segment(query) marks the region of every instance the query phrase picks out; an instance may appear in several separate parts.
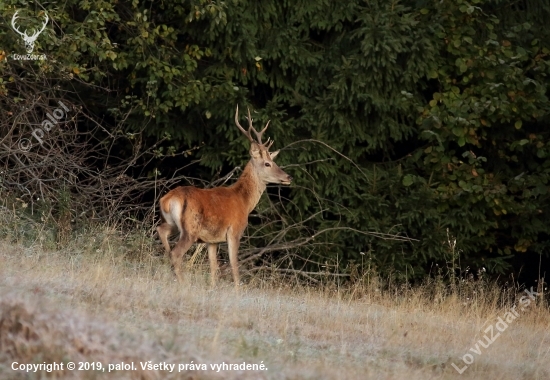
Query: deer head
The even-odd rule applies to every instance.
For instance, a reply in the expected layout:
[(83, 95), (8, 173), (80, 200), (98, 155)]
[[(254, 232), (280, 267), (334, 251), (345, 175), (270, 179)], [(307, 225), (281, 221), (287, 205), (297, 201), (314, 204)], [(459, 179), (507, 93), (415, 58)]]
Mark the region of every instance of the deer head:
[[(262, 140), (263, 133), (267, 130), (270, 121), (268, 121), (264, 128), (259, 132), (253, 127), (252, 123), (253, 121), (250, 114), (250, 110), (248, 108), (248, 117), (249, 127), (247, 131), (239, 124), (238, 117), (238, 105), (237, 105), (235, 117), (235, 123), (240, 130), (247, 138), (250, 141), (251, 145), (250, 149), (251, 161), (258, 176), (263, 183), (278, 183), (286, 185), (291, 185), (292, 177), (283, 171), (274, 161), (275, 157), (278, 155), (279, 151), (269, 152), (269, 149), (273, 143), (273, 140), (268, 139), (264, 144)], [(255, 140), (252, 136), (252, 131), (257, 139)]]
[(18, 18), (17, 15), (19, 11), (16, 11), (12, 18), (12, 22), (11, 23), (14, 30), (23, 37), (27, 53), (32, 53), (34, 49), (34, 44), (39, 35), (45, 28), (49, 20), (47, 13), (45, 13), (45, 19), (44, 23), (42, 27), (39, 31), (35, 31), (31, 36), (27, 35), (27, 31), (23, 32), (24, 33), (20, 32), (15, 24), (16, 19)]

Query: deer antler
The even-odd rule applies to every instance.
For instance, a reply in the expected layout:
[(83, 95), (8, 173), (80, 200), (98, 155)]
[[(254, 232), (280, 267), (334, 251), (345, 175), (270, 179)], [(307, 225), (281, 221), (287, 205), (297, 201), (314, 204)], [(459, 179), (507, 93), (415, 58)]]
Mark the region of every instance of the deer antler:
[[(250, 141), (258, 143), (260, 145), (265, 146), (267, 150), (273, 144), (273, 140), (269, 143), (269, 137), (264, 145), (262, 142), (262, 138), (263, 134), (267, 129), (271, 120), (269, 120), (264, 128), (259, 132), (254, 128), (252, 123), (253, 121), (250, 112), (248, 108), (248, 115), (247, 119), (249, 123), (249, 128), (246, 132), (239, 123), (238, 120), (238, 104), (237, 106), (235, 118), (235, 122), (237, 126)], [(256, 141), (252, 138), (251, 131), (256, 135)], [(266, 146), (266, 144), (270, 143)]]
[[(268, 121), (268, 122), (264, 128), (259, 132), (254, 129), (254, 128), (252, 129), (256, 136), (257, 140), (260, 145), (263, 145), (262, 140), (263, 133), (265, 132), (268, 127), (270, 121)], [(250, 118), (250, 113), (249, 116)]]
[[(252, 123), (253, 119), (252, 119), (250, 114), (250, 110), (248, 108), (248, 118), (250, 127), (255, 134), (257, 139), (257, 141), (260, 145), (264, 145), (262, 142), (262, 138), (263, 134), (267, 129), (269, 125), (270, 121), (271, 120), (269, 120), (264, 128), (259, 132), (252, 126)], [(269, 140), (269, 138), (267, 142), (266, 140), (266, 144)]]
[(250, 142), (254, 142), (253, 138), (252, 138), (250, 133), (250, 129), (253, 128), (251, 123), (249, 120), (249, 130), (247, 131), (245, 131), (243, 127), (240, 124), (238, 120), (238, 105), (237, 103), (235, 118), (235, 122), (237, 126), (241, 131), (249, 140)]

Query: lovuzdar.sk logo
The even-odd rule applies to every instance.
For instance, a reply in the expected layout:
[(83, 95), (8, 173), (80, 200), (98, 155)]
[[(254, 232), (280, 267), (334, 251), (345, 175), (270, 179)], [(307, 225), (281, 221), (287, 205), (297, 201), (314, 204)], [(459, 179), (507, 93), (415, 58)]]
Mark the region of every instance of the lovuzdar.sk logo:
[(13, 59), (18, 60), (45, 60), (46, 56), (43, 54), (32, 54), (34, 50), (34, 46), (37, 39), (39, 35), (43, 32), (46, 27), (49, 20), (48, 14), (44, 11), (44, 21), (40, 29), (36, 28), (32, 30), (33, 34), (28, 34), (26, 28), (22, 33), (17, 25), (16, 20), (18, 19), (18, 15), (19, 11), (16, 11), (13, 16), (11, 22), (12, 27), (16, 33), (17, 33), (22, 37), (27, 53), (26, 55), (14, 54), (12, 55)]

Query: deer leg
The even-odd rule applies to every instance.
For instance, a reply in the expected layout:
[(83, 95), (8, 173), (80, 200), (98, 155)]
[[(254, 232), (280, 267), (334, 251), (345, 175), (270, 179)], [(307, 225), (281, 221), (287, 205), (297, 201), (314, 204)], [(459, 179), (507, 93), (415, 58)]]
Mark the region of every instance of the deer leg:
[(181, 272), (182, 263), (183, 259), (183, 255), (186, 253), (193, 243), (193, 239), (186, 233), (184, 231), (181, 235), (179, 240), (170, 254), (172, 263), (173, 269), (177, 277), (180, 282), (182, 281)]
[(217, 254), (218, 244), (208, 244), (208, 255), (210, 263), (211, 275), (211, 284), (213, 288), (215, 286), (218, 275), (218, 263)]
[(238, 250), (240, 243), (240, 235), (235, 236), (229, 232), (227, 238), (230, 263), (232, 270), (233, 278), (235, 283), (235, 287), (238, 288), (240, 283), (240, 280), (238, 264)]
[(170, 252), (170, 246), (168, 240), (168, 238), (171, 234), (173, 230), (173, 226), (165, 222), (163, 223), (157, 227), (157, 231), (160, 239), (164, 247), (167, 254), (171, 253)]

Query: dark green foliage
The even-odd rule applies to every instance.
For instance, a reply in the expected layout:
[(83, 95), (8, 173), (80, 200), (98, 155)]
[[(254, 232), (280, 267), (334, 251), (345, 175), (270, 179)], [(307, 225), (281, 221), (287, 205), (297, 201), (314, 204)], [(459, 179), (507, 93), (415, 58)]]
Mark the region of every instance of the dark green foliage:
[[(380, 269), (414, 277), (423, 275), (433, 262), (445, 262), (447, 230), (457, 237), (463, 265), (485, 266), (495, 274), (509, 270), (509, 257), (528, 251), (548, 253), (549, 177), (550, 172), (548, 78), (550, 71), (550, 8), (546, 0), (513, 2), (482, 0), (357, 1), (196, 1), (182, 2), (169, 0), (157, 2), (143, 1), (70, 1), (46, 5), (57, 26), (36, 43), (52, 60), (38, 64), (46, 72), (74, 76), (74, 80), (61, 82), (88, 108), (114, 122), (130, 111), (125, 124), (128, 131), (145, 130), (148, 145), (167, 134), (171, 139), (158, 154), (184, 151), (205, 142), (198, 152), (202, 166), (189, 175), (208, 177), (220, 169), (223, 174), (246, 160), (246, 142), (232, 123), (236, 103), (253, 109), (257, 126), (272, 119), (269, 133), (278, 149), (285, 147), (279, 160), (295, 178), (295, 185), (284, 204), (287, 225), (317, 215), (306, 223), (307, 228), (288, 232), (291, 240), (326, 228), (349, 227), (356, 230), (401, 233), (420, 241), (411, 243), (383, 240), (345, 229), (335, 229), (320, 235), (314, 252), (319, 262), (339, 260), (344, 267), (351, 260), (360, 260), (360, 252), (370, 252)], [(4, 28), (1, 36), (11, 43), (6, 50), (22, 51), (18, 37)], [(7, 23), (18, 1), (7, 1), (0, 8)], [(281, 222), (266, 228), (280, 229)]]

